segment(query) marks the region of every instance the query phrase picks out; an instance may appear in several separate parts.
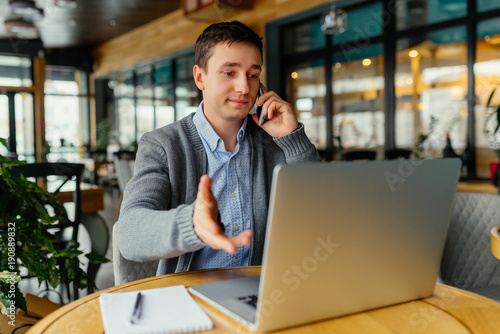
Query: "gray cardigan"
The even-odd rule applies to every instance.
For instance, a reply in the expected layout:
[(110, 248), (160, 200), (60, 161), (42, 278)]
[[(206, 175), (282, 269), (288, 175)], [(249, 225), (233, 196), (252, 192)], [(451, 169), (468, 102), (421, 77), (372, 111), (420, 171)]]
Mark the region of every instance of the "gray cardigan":
[[(160, 260), (157, 275), (190, 270), (194, 252), (206, 246), (194, 232), (192, 220), (193, 210), (199, 181), (202, 175), (207, 173), (207, 158), (204, 148), (192, 119), (192, 114), (179, 121), (147, 133), (142, 136), (135, 161), (135, 174), (126, 186), (117, 227), (117, 235), (120, 251), (125, 259), (141, 262)], [(297, 163), (309, 161), (319, 161), (318, 153), (306, 135), (302, 126), (291, 134), (275, 139), (270, 136), (249, 118), (246, 131), (250, 145), (250, 225), (253, 232), (250, 248), (249, 265), (261, 265), (267, 218), (267, 213), (273, 168), (280, 163)]]

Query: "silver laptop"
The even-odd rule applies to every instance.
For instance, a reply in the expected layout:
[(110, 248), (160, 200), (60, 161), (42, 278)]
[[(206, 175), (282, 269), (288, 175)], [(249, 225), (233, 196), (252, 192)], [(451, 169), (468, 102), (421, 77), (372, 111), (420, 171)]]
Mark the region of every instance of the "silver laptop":
[(440, 159), (436, 160), (418, 160), (324, 163), (289, 165), (278, 166), (274, 171), (261, 275), (191, 286), (189, 291), (243, 324), (252, 331), (269, 331), (308, 323), (426, 297), (433, 293), (447, 232), (452, 203), (459, 178), (461, 162), (457, 159)]

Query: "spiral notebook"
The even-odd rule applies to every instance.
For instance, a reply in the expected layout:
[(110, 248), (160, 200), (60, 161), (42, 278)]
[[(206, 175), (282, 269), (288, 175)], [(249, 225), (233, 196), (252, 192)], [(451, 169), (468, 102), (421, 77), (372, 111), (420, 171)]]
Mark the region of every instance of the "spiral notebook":
[(130, 318), (133, 310), (137, 295), (139, 291), (108, 293), (102, 293), (99, 299), (105, 332), (107, 334), (126, 334), (149, 333), (161, 334), (166, 333), (178, 333), (209, 330), (213, 328), (213, 322), (204, 312), (196, 302), (191, 297), (183, 285), (169, 287), (144, 290), (140, 291), (142, 295), (142, 303), (139, 320), (133, 324), (130, 323)]

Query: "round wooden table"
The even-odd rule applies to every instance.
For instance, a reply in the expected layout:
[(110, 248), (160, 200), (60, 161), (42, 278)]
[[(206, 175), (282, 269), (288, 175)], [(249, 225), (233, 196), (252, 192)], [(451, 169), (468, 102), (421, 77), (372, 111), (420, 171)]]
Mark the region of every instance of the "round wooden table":
[[(277, 332), (296, 333), (419, 333), (451, 333), (455, 334), (466, 333), (500, 333), (500, 304), (484, 297), (445, 285), (437, 284), (434, 293), (431, 297), (415, 301), (323, 321), (283, 330)], [(179, 285), (189, 286), (197, 284), (260, 274), (261, 267), (239, 267), (197, 271), (153, 277), (128, 283), (101, 291), (75, 301), (55, 311), (44, 318), (27, 332), (31, 334), (41, 333), (48, 334), (80, 333), (84, 334), (103, 333), (103, 326), (98, 296), (103, 292), (123, 292)], [(194, 297), (214, 323), (214, 329), (205, 333), (247, 333), (247, 329), (199, 299)]]

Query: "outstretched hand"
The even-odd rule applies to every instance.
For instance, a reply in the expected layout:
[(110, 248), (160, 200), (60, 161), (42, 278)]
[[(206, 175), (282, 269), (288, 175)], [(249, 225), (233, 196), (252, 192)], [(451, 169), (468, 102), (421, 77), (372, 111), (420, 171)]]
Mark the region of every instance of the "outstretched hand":
[(218, 213), (218, 207), (217, 202), (211, 190), (211, 178), (207, 175), (203, 175), (198, 186), (198, 192), (194, 208), (193, 221), (194, 231), (205, 244), (214, 249), (221, 249), (231, 254), (235, 253), (238, 247), (249, 245), (252, 234), (251, 230), (246, 230), (233, 237), (228, 237), (226, 236), (217, 222)]

